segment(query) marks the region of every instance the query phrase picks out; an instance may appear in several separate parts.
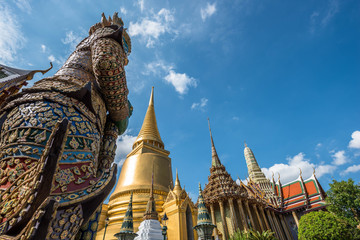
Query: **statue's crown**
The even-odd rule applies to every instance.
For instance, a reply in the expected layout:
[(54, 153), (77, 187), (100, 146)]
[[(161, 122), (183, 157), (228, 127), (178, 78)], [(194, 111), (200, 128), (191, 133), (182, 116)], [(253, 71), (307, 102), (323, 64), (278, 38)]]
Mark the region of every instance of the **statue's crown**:
[[(106, 18), (104, 13), (102, 13), (102, 15), (101, 22), (97, 23), (91, 27), (89, 31), (89, 35), (93, 34), (97, 29), (107, 27), (113, 25), (115, 25), (119, 27), (124, 27), (124, 25), (123, 20), (119, 17), (118, 16), (118, 12), (116, 12), (113, 14), (113, 18), (112, 19), (109, 15), (108, 19)], [(128, 29), (124, 28), (123, 31), (122, 35), (123, 37), (123, 45), (125, 52), (126, 50), (127, 55), (129, 55), (131, 51), (131, 41), (129, 36), (126, 31)]]

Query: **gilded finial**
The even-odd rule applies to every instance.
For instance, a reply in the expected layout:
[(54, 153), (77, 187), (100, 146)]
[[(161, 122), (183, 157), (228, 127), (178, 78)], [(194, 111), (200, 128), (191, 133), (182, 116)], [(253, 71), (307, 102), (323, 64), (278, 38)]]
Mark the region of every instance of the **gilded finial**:
[(301, 168), (299, 168), (300, 172), (300, 177), (302, 177), (302, 172)]
[(278, 171), (278, 181), (280, 181), (280, 173)]
[(274, 172), (272, 172), (272, 178), (273, 182), (275, 182), (274, 179)]
[(179, 180), (177, 168), (176, 171), (176, 177), (175, 184), (173, 190), (175, 194), (179, 195), (182, 191), (181, 185)]
[(149, 106), (154, 106), (154, 87), (152, 87), (151, 95), (150, 98), (149, 102)]
[(312, 166), (313, 170), (313, 175), (315, 175), (315, 168), (313, 167)]
[(149, 100), (149, 104), (141, 129), (137, 138), (133, 145), (133, 149), (137, 146), (142, 142), (149, 142), (146, 140), (149, 140), (155, 143), (152, 145), (159, 147), (163, 149), (164, 148), (164, 144), (161, 139), (160, 134), (158, 130), (156, 119), (154, 103), (154, 87), (152, 87), (150, 98)]
[(245, 140), (244, 143), (245, 149), (247, 146), (247, 144)]

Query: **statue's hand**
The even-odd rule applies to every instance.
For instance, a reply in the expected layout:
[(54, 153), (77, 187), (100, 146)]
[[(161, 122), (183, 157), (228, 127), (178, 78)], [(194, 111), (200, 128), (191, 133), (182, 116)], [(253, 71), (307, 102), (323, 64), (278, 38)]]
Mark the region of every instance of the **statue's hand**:
[(124, 133), (126, 131), (128, 124), (129, 119), (132, 114), (133, 108), (129, 100), (128, 101), (128, 115), (125, 119), (118, 121), (114, 121), (114, 124), (117, 126), (118, 130), (118, 134), (120, 135)]

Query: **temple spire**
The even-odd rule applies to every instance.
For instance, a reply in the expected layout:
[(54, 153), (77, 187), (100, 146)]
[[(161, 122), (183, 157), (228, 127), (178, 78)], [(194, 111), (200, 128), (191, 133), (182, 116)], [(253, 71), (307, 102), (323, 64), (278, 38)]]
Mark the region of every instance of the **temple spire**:
[(160, 134), (158, 130), (154, 106), (154, 87), (152, 87), (148, 108), (143, 122), (142, 127), (136, 140), (134, 144), (133, 143), (133, 148), (135, 148), (140, 142), (144, 141), (148, 141), (155, 146), (157, 146), (164, 149), (164, 145), (161, 139)]
[(255, 183), (266, 182), (268, 181), (265, 176), (258, 164), (256, 159), (252, 151), (247, 145), (245, 142), (245, 144), (244, 153), (248, 170), (249, 178), (255, 182)]
[(133, 216), (132, 205), (133, 193), (131, 193), (130, 199), (127, 210), (125, 214), (124, 220), (121, 227), (120, 232), (120, 233), (125, 232), (133, 232)]
[(210, 215), (204, 201), (202, 194), (201, 184), (199, 182), (199, 189), (198, 206), (198, 218), (197, 223), (198, 225), (207, 224), (212, 224), (212, 222), (210, 218)]
[(212, 166), (216, 167), (220, 167), (222, 165), (220, 161), (217, 153), (215, 148), (213, 139), (210, 125), (210, 121), (208, 117), (208, 121), (210, 136), (211, 140), (212, 154)]
[(152, 219), (154, 220), (158, 220), (158, 214), (156, 210), (156, 206), (153, 194), (154, 175), (154, 171), (153, 170), (152, 177), (152, 182), (150, 190), (150, 196), (148, 201), (147, 206), (143, 219), (146, 220)]
[(199, 184), (199, 188), (198, 207), (198, 215), (197, 224), (194, 228), (197, 232), (199, 236), (199, 239), (210, 240), (212, 239), (212, 235), (213, 229), (215, 226), (212, 222), (210, 216), (210, 215), (206, 206), (202, 195), (202, 191), (200, 183)]

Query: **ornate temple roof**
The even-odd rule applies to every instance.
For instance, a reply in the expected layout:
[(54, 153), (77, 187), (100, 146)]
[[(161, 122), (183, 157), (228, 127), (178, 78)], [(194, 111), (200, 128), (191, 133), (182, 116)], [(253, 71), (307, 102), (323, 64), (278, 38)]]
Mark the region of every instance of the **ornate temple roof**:
[(49, 69), (45, 70), (25, 70), (21, 69), (13, 68), (0, 64), (0, 106), (6, 98), (11, 95), (19, 91), (22, 87), (27, 85), (27, 81), (31, 80), (33, 77), (35, 73), (40, 72), (44, 74), (49, 71), (52, 67), (52, 63), (50, 63), (51, 67)]
[(317, 209), (326, 207), (325, 199), (326, 195), (315, 175), (315, 170), (311, 177), (305, 180), (302, 179), (301, 172), (297, 179), (289, 183), (282, 185), (279, 179), (276, 184), (273, 180), (272, 185), (274, 186), (275, 194), (279, 196), (281, 200), (281, 205), (284, 211), (291, 211), (297, 209), (306, 208), (306, 211), (311, 211)]
[(145, 141), (154, 141), (153, 145), (157, 145), (158, 144), (160, 148), (164, 148), (164, 144), (161, 139), (160, 134), (158, 130), (155, 113), (154, 104), (154, 87), (152, 87), (151, 96), (149, 102), (149, 104), (141, 129), (137, 138), (133, 145), (133, 150), (140, 142)]
[(246, 194), (246, 190), (237, 185), (226, 170), (224, 165), (222, 165), (220, 160), (217, 154), (214, 143), (209, 122), (209, 128), (211, 141), (212, 155), (212, 165), (210, 169), (210, 175), (208, 178), (208, 183), (205, 187), (203, 194), (204, 199), (206, 203), (210, 203), (229, 198), (230, 197), (239, 197)]

